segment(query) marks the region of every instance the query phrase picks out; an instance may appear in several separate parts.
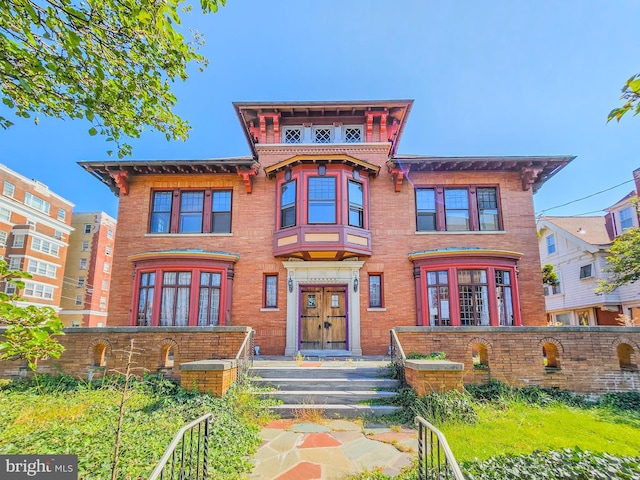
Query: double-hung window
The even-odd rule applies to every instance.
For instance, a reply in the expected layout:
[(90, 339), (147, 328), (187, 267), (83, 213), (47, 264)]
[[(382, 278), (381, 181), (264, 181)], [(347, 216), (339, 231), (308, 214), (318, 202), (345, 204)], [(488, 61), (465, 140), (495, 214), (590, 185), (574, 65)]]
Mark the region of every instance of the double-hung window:
[(436, 201), (436, 193), (434, 188), (420, 188), (416, 190), (417, 231), (433, 231), (437, 230)]
[(231, 191), (212, 191), (212, 205), (211, 228), (212, 233), (231, 233)]
[(200, 190), (153, 191), (152, 196), (149, 229), (150, 233), (231, 233), (231, 216), (232, 194), (231, 190), (221, 190), (206, 189)]
[(204, 191), (186, 191), (181, 193), (179, 219), (179, 225), (178, 229), (179, 233), (201, 233), (203, 225), (203, 211)]
[(31, 194), (28, 191), (25, 195), (25, 199), (24, 203), (29, 206), (44, 213), (49, 214), (50, 210), (50, 203), (38, 197)]
[(627, 208), (620, 210), (619, 214), (620, 218), (620, 224), (622, 232), (632, 227), (633, 227), (633, 220), (632, 216), (633, 212), (633, 208), (628, 206)]
[(555, 253), (556, 251), (555, 237), (554, 235), (550, 235), (546, 237), (547, 253), (548, 255)]
[(308, 180), (308, 223), (313, 224), (329, 224), (336, 223), (336, 177), (310, 177)]
[(348, 183), (349, 216), (349, 225), (352, 226), (363, 228), (364, 224), (364, 202), (363, 187), (362, 183), (349, 180)]
[(170, 230), (171, 212), (173, 192), (169, 191), (157, 191), (153, 193), (151, 221), (150, 231), (154, 233), (168, 233)]
[(470, 210), (468, 189), (464, 188), (444, 188), (445, 225), (447, 231), (466, 231), (470, 230)]
[(280, 227), (283, 228), (291, 227), (296, 225), (296, 209), (297, 187), (297, 180), (293, 179), (281, 185)]
[(499, 231), (501, 227), (501, 219), (498, 196), (498, 188), (489, 186), (434, 186), (416, 188), (416, 223), (417, 231)]

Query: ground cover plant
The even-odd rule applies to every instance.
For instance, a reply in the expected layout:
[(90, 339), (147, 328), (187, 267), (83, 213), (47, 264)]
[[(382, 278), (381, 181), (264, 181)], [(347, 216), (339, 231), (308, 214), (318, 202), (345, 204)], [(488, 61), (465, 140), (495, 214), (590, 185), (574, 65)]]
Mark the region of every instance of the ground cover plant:
[[(113, 449), (122, 381), (114, 378), (89, 384), (65, 376), (53, 377), (38, 375), (38, 385), (30, 381), (8, 383), (0, 388), (0, 454), (77, 454), (79, 461), (79, 478), (85, 480), (110, 478)], [(125, 414), (120, 455), (119, 479), (147, 478), (175, 434), (182, 426), (205, 413), (212, 412), (214, 416), (210, 446), (210, 470), (214, 478), (233, 479), (240, 478), (251, 469), (250, 458), (260, 444), (259, 425), (268, 419), (265, 407), (244, 387), (236, 386), (222, 399), (186, 391), (169, 381), (156, 377), (146, 377), (133, 383)]]
[[(610, 393), (595, 399), (560, 390), (535, 387), (514, 388), (501, 382), (492, 381), (484, 385), (471, 385), (463, 392), (433, 393), (419, 398), (412, 390), (401, 390), (394, 401), (404, 409), (386, 421), (409, 423), (415, 415), (421, 415), (442, 431), (468, 480), (511, 479), (640, 479), (640, 392)], [(380, 480), (390, 478), (378, 472), (364, 472), (350, 480)], [(415, 467), (407, 470), (395, 479), (412, 480), (418, 478)]]

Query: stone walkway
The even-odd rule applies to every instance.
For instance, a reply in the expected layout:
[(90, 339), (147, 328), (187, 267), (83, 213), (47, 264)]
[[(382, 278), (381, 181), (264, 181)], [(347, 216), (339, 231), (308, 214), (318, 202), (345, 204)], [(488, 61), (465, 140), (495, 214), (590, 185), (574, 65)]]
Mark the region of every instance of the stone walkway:
[(416, 430), (392, 429), (382, 425), (367, 425), (363, 426), (359, 423), (345, 420), (329, 420), (318, 423), (282, 419), (271, 422), (262, 431), (263, 444), (254, 457), (254, 468), (249, 480), (337, 480), (364, 470), (379, 471), (389, 475), (397, 475), (402, 468), (411, 464), (417, 452), (417, 435)]

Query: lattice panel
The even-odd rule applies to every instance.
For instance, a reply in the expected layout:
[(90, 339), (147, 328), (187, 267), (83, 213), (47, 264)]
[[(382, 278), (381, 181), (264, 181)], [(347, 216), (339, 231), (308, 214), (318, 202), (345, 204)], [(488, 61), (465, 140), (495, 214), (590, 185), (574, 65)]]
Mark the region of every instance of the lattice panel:
[(284, 131), (284, 143), (301, 143), (302, 141), (302, 133), (301, 129), (288, 129)]
[(331, 129), (329, 128), (319, 128), (314, 131), (315, 141), (315, 143), (330, 143), (331, 141)]
[(344, 139), (345, 143), (357, 143), (362, 142), (362, 130), (359, 128), (346, 128), (345, 131), (344, 135)]

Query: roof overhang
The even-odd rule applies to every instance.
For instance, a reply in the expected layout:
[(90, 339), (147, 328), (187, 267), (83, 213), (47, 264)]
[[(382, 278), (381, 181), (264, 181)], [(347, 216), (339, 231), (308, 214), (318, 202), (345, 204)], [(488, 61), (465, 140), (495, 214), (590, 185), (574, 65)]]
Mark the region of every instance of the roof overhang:
[(335, 154), (333, 155), (298, 155), (284, 160), (268, 167), (264, 168), (266, 175), (270, 178), (274, 178), (277, 173), (291, 167), (303, 164), (341, 164), (366, 171), (371, 177), (376, 177), (379, 173), (381, 167), (351, 156), (343, 154)]
[(574, 156), (513, 156), (447, 157), (408, 155), (396, 155), (388, 163), (388, 169), (401, 169), (405, 175), (411, 172), (451, 171), (510, 171), (519, 173), (522, 181), (523, 191), (532, 188), (534, 193), (548, 180), (576, 157)]
[(123, 189), (128, 189), (128, 179), (133, 176), (140, 175), (187, 174), (238, 174), (244, 171), (257, 170), (259, 164), (251, 157), (235, 157), (229, 158), (194, 160), (164, 160), (142, 161), (88, 161), (78, 162), (79, 165), (110, 188), (113, 193), (118, 197)]
[(196, 249), (180, 249), (178, 250), (171, 250), (146, 252), (130, 255), (128, 258), (135, 263), (147, 260), (189, 259), (208, 260), (214, 260), (235, 263), (239, 260), (240, 256), (239, 255), (225, 252), (214, 252)]
[(396, 120), (399, 126), (390, 140), (392, 145), (390, 155), (395, 154), (407, 119), (413, 104), (413, 100), (367, 100), (363, 101), (315, 101), (293, 102), (234, 102), (233, 104), (252, 153), (257, 159), (257, 152), (255, 146), (258, 141), (251, 132), (251, 127), (257, 127), (261, 116), (270, 116), (277, 115), (282, 126), (293, 125), (319, 121), (330, 122), (360, 123), (364, 125), (367, 113), (386, 113), (390, 118), (389, 124)]

